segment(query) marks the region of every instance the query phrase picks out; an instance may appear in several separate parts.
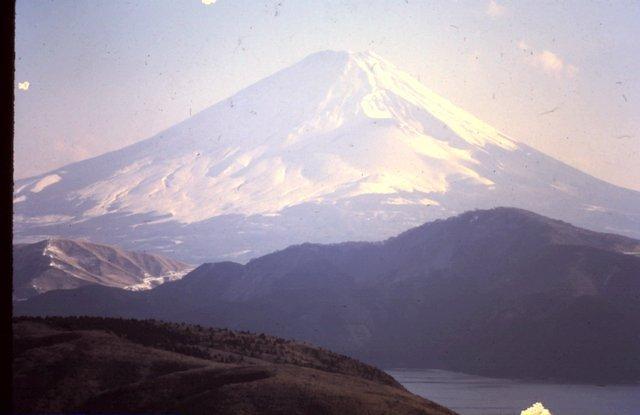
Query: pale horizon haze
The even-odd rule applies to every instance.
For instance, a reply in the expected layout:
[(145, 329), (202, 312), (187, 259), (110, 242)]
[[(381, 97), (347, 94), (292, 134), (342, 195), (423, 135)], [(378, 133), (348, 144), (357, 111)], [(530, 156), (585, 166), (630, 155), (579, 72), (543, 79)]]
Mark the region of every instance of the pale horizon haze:
[(316, 51), (329, 50), (373, 51), (420, 80), (425, 86), (520, 142), (525, 143), (598, 178), (623, 187), (640, 191), (640, 25), (640, 3), (629, 1), (612, 2), (419, 1), (415, 0), (357, 1), (254, 1), (230, 0), (204, 1), (18, 1), (16, 5), (16, 27), (14, 163), (16, 179), (35, 175), (146, 139)]

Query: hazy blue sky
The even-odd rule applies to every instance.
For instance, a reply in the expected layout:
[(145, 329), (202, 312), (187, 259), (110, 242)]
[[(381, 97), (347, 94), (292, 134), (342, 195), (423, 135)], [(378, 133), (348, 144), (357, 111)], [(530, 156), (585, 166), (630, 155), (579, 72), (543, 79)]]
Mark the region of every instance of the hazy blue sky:
[[(18, 179), (142, 140), (313, 52), (326, 49), (372, 50), (420, 79), (428, 87), (511, 136), (598, 177), (640, 191), (640, 1), (460, 1), (376, 0), (356, 1), (285, 0), (265, 1), (219, 0), (208, 6), (197, 0), (92, 1), (18, 0), (16, 10), (16, 61), (15, 174)], [(28, 91), (17, 88), (22, 81), (30, 81)]]

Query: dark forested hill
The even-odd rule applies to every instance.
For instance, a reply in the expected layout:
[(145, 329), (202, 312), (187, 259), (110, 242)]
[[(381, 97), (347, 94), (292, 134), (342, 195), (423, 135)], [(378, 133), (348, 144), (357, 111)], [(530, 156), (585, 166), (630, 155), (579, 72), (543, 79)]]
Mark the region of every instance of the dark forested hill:
[(20, 413), (68, 412), (83, 413), (274, 414), (345, 414), (349, 413), (450, 415), (454, 413), (434, 403), (409, 393), (391, 377), (380, 370), (344, 356), (309, 345), (267, 335), (161, 322), (88, 317), (75, 318), (21, 318), (14, 320), (14, 397), (16, 410)]
[(167, 283), (148, 292), (134, 293), (103, 287), (85, 287), (74, 290), (50, 292), (16, 305), (16, 313), (27, 314), (93, 315), (149, 317), (263, 332), (307, 341), (386, 367), (436, 367), (495, 376), (600, 383), (619, 383), (640, 381), (640, 242), (621, 236), (592, 232), (519, 209), (501, 208), (468, 212), (456, 217), (429, 223), (382, 242), (326, 245), (302, 244), (253, 260), (245, 265), (231, 263), (203, 264), (179, 281)]

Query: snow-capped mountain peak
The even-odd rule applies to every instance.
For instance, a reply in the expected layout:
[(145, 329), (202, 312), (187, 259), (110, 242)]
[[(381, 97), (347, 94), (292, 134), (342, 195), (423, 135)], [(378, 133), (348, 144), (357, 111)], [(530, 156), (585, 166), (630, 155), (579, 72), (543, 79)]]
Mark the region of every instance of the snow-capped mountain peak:
[[(181, 124), (171, 136), (155, 139), (130, 162), (103, 179), (74, 191), (73, 198), (97, 202), (83, 214), (90, 217), (106, 214), (114, 208), (131, 212), (165, 215), (184, 223), (192, 223), (223, 214), (272, 214), (301, 203), (369, 194), (392, 194), (398, 192), (445, 192), (452, 176), (468, 178), (489, 186), (493, 183), (473, 170), (472, 148), (491, 144), (512, 150), (516, 145), (485, 124), (440, 98), (407, 74), (373, 53), (326, 52), (315, 53), (293, 67), (250, 87), (231, 98), (219, 103)], [(40, 180), (33, 188), (43, 187)], [(435, 132), (428, 130), (439, 124)]]
[[(290, 213), (309, 208), (313, 212), (330, 211), (327, 226), (339, 228), (329, 239), (342, 241), (347, 228), (349, 237), (379, 239), (432, 217), (458, 213), (460, 209), (510, 205), (531, 209), (540, 204), (540, 213), (558, 217), (550, 203), (554, 198), (577, 208), (581, 217), (590, 205), (594, 216), (611, 209), (604, 194), (617, 188), (587, 176), (513, 140), (438, 95), (389, 62), (372, 52), (325, 51), (316, 53), (256, 83), (154, 137), (125, 148), (36, 177), (18, 181), (14, 198), (18, 228), (32, 233), (62, 222), (90, 237), (95, 223), (117, 217), (125, 232), (149, 232), (150, 225), (186, 227), (232, 217), (274, 222), (279, 215), (286, 225), (260, 224), (240, 232), (268, 234), (276, 228), (297, 233), (290, 225)], [(383, 232), (376, 234), (353, 229), (353, 222), (386, 220)], [(639, 234), (637, 214), (633, 225), (615, 220), (610, 229)], [(629, 197), (637, 201), (638, 193), (619, 189), (614, 205)], [(305, 230), (292, 241), (317, 236), (306, 223)], [(169, 248), (191, 239), (179, 237), (161, 242)], [(242, 242), (239, 251), (257, 251), (253, 243)], [(582, 225), (603, 229), (600, 225), (577, 221)], [(318, 220), (301, 217), (296, 223)], [(353, 207), (367, 199), (369, 204)]]

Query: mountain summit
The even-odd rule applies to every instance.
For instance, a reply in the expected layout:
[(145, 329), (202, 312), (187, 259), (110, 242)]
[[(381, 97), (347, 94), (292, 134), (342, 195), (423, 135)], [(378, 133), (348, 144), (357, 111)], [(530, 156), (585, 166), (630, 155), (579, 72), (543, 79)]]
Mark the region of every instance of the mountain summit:
[(470, 209), (504, 205), (521, 207), (594, 229), (640, 237), (640, 193), (607, 184), (511, 139), (424, 87), (421, 83), (374, 53), (318, 52), (153, 137), (130, 146), (35, 177), (17, 181), (14, 196), (16, 238), (23, 241), (42, 234), (85, 237), (126, 247), (172, 252), (175, 257), (193, 262), (227, 258), (244, 259), (302, 241), (331, 242), (353, 239), (370, 240), (383, 238), (431, 219), (444, 217)]

